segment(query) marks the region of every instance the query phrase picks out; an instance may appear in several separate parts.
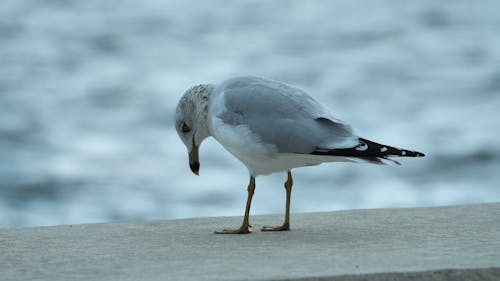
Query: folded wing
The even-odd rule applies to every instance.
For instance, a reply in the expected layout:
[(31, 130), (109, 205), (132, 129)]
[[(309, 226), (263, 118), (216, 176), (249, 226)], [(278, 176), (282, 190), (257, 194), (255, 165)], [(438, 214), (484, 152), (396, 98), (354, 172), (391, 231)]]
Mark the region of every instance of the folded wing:
[(226, 109), (218, 117), (223, 119), (224, 123), (236, 126), (245, 126), (264, 143), (273, 144), (279, 153), (290, 153), (311, 154), (319, 147), (326, 147), (334, 149), (350, 148), (358, 144), (358, 138), (352, 131), (350, 126), (334, 118), (326, 108), (310, 96), (301, 90), (283, 83), (256, 77), (238, 77), (227, 81), (218, 87), (218, 91), (223, 92)]

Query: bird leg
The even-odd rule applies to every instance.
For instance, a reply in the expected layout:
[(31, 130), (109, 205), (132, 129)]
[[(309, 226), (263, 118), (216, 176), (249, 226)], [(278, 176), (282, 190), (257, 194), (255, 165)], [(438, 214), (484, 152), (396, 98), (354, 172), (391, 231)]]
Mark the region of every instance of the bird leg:
[(250, 226), (249, 223), (249, 215), (251, 204), (251, 203), (255, 188), (255, 180), (254, 176), (251, 175), (250, 180), (250, 182), (247, 189), (248, 190), (248, 194), (246, 208), (244, 218), (242, 224), (239, 229), (224, 229), (219, 231), (215, 231), (215, 234), (247, 234), (251, 232)]
[(289, 224), (290, 208), (290, 204), (291, 194), (293, 182), (291, 171), (288, 171), (288, 175), (287, 180), (284, 185), (286, 190), (286, 204), (285, 219), (284, 223), (280, 226), (273, 227), (265, 226), (260, 230), (265, 231), (286, 231), (290, 229)]

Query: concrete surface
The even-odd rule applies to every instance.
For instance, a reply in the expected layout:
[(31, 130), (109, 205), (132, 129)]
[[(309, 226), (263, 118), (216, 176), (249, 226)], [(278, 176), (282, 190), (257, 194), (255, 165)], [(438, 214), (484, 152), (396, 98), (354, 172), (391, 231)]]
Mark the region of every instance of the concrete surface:
[(214, 235), (213, 231), (222, 227), (240, 226), (241, 217), (190, 219), (184, 220), (77, 225), (15, 229), (0, 229), (0, 280), (199, 280), (500, 280), (500, 203), (475, 205), (431, 208), (362, 210), (321, 213), (292, 214), (292, 228), (290, 232), (264, 233), (257, 230), (262, 226), (282, 223), (282, 216), (253, 216), (250, 223), (254, 225), (254, 233), (247, 235)]

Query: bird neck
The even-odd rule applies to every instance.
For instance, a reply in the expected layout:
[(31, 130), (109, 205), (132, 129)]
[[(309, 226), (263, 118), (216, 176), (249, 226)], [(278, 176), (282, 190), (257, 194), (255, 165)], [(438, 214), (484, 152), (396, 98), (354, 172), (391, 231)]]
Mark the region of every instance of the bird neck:
[(214, 85), (210, 84), (203, 84), (193, 87), (196, 89), (191, 93), (195, 96), (194, 99), (198, 101), (195, 112), (196, 116), (196, 120), (198, 120), (198, 138), (203, 139), (211, 135), (209, 130), (208, 121), (208, 108), (211, 97), (214, 89)]

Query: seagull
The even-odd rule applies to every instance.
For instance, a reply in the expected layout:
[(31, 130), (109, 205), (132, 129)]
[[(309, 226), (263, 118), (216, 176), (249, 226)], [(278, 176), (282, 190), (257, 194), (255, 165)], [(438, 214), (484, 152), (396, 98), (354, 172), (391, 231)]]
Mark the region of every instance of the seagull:
[(280, 172), (287, 172), (287, 179), (284, 184), (286, 192), (286, 206), (284, 223), (279, 226), (264, 226), (261, 231), (286, 231), (290, 229), (290, 201), (293, 182), (291, 170), (300, 167), (317, 165), (327, 162), (365, 162), (377, 164), (400, 164), (389, 157), (397, 156), (404, 157), (424, 157), (423, 153), (381, 144), (358, 136), (348, 124), (332, 116), (328, 108), (300, 89), (282, 82), (254, 76), (244, 76), (231, 78), (219, 84), (202, 84), (189, 88), (181, 98), (176, 108), (175, 127), (178, 134), (188, 151), (190, 169), (194, 174), (199, 175), (199, 148), (203, 140), (212, 136), (228, 151), (243, 163), (248, 169), (250, 177), (247, 200), (243, 222), (239, 228), (215, 231), (216, 234), (250, 234), (249, 214), (257, 176)]

